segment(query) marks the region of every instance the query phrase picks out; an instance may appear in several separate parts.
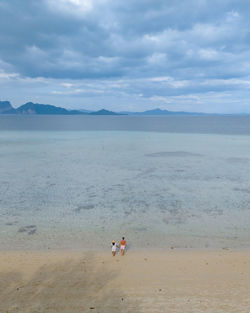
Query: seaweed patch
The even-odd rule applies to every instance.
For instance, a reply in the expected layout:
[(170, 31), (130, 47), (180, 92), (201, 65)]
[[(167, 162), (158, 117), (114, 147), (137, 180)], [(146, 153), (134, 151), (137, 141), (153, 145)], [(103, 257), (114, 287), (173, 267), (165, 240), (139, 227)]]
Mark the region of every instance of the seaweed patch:
[(244, 193), (250, 194), (250, 189), (244, 188), (235, 188), (232, 190), (237, 191)]
[(187, 219), (187, 217), (182, 216), (178, 215), (176, 216), (169, 216), (162, 219), (163, 222), (168, 225), (169, 224), (177, 225), (184, 224), (186, 223)]
[(28, 226), (20, 227), (18, 230), (19, 233), (27, 233), (28, 235), (32, 235), (36, 233), (37, 229), (36, 225), (26, 225)]
[(83, 210), (90, 210), (94, 209), (95, 206), (91, 204), (86, 204), (88, 205), (83, 205), (79, 206), (76, 208), (74, 210), (75, 213), (79, 213)]
[(237, 157), (229, 157), (231, 158), (226, 158), (226, 161), (230, 163), (243, 164), (244, 164), (250, 161), (250, 160), (249, 158)]
[(153, 153), (147, 154), (144, 155), (147, 157), (198, 157), (203, 155), (196, 153), (192, 153), (184, 151), (162, 151), (160, 152)]

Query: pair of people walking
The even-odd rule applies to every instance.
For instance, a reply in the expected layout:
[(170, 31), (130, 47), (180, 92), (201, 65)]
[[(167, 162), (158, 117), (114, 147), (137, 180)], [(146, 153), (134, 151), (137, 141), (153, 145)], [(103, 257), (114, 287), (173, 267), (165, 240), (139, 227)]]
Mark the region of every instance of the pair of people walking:
[(121, 254), (123, 257), (125, 253), (126, 243), (125, 237), (122, 237), (122, 241), (121, 239), (120, 244), (117, 244), (115, 240), (112, 241), (111, 245), (112, 255), (115, 256), (118, 248), (120, 248)]

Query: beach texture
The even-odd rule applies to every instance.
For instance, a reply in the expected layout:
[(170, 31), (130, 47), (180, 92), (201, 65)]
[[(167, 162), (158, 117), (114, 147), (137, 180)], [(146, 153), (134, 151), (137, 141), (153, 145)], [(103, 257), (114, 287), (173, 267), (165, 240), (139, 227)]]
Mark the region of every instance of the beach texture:
[(73, 313), (88, 312), (111, 313), (125, 312), (172, 313), (218, 313), (224, 312), (226, 313), (250, 313), (250, 252), (225, 250), (215, 251), (181, 251), (175, 249), (165, 252), (157, 252), (151, 251), (139, 252), (129, 251), (123, 258), (119, 255), (112, 257), (110, 253), (59, 251), (38, 252), (32, 251), (0, 252), (0, 313)]

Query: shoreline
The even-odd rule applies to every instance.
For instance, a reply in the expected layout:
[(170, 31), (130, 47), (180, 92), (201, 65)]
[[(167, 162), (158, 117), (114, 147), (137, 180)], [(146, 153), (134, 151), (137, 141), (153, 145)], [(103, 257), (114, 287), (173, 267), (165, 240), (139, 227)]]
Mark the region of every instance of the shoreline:
[[(250, 247), (241, 247), (237, 248), (233, 247), (225, 247), (219, 248), (207, 247), (201, 248), (203, 247), (189, 247), (187, 248), (170, 246), (169, 248), (151, 248), (153, 247), (148, 248), (142, 247), (144, 248), (130, 248), (126, 249), (126, 253), (130, 254), (145, 253), (159, 253), (178, 252), (188, 252), (186, 253), (193, 252), (219, 252), (223, 251), (236, 252), (250, 252)], [(112, 253), (108, 245), (107, 249), (102, 248), (98, 249), (91, 249), (82, 247), (82, 248), (76, 247), (78, 248), (57, 248), (37, 249), (29, 248), (26, 249), (20, 248), (21, 249), (13, 248), (0, 249), (0, 256), (2, 252), (3, 253), (17, 253), (24, 252), (33, 253), (31, 252), (37, 253), (41, 252), (42, 253), (58, 252), (87, 253), (89, 252), (94, 253), (99, 253), (103, 254)], [(117, 249), (117, 253), (119, 253), (120, 249)]]

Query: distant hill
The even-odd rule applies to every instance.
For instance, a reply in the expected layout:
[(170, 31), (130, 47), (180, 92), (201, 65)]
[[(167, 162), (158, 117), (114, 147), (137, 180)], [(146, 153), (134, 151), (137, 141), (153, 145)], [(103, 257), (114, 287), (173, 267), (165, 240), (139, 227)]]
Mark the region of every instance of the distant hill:
[[(186, 112), (182, 111), (174, 111), (164, 110), (157, 108), (158, 109), (148, 110), (138, 114), (149, 115), (187, 115), (194, 114), (194, 113)], [(195, 115), (196, 114), (197, 114), (196, 112)]]
[(15, 109), (15, 107), (14, 109), (9, 101), (0, 101), (0, 114), (12, 114), (33, 115), (87, 115), (122, 115), (119, 113), (117, 113), (103, 109), (95, 112), (87, 110), (82, 109), (80, 110), (68, 110), (64, 108), (51, 105), (47, 104), (41, 104), (30, 102), (28, 102)]
[(156, 115), (207, 115), (204, 113), (194, 112), (176, 111), (163, 110), (158, 108), (154, 109), (141, 112), (120, 112), (122, 113), (130, 115), (151, 115), (149, 116)]
[(120, 113), (117, 113), (103, 109), (95, 112), (88, 113), (90, 114), (88, 115), (124, 115)]
[(9, 101), (0, 101), (0, 114), (11, 114), (15, 113), (15, 109), (14, 109)]
[(39, 114), (66, 115), (83, 114), (85, 113), (75, 110), (69, 110), (51, 105), (45, 104), (40, 104), (29, 102), (25, 104), (16, 109), (16, 113), (19, 114)]
[(83, 109), (82, 109), (77, 110), (83, 113), (92, 113), (94, 111)]

